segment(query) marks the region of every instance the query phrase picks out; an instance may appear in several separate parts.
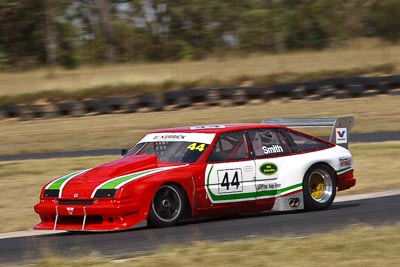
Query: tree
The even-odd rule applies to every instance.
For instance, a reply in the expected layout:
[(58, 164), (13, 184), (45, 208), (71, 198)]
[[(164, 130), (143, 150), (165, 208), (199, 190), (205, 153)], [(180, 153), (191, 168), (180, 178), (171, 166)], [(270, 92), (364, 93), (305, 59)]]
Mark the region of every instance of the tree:
[(109, 0), (97, 0), (97, 6), (98, 14), (100, 25), (103, 35), (105, 42), (106, 47), (105, 52), (105, 57), (107, 61), (107, 62), (112, 63), (116, 62), (115, 39), (114, 29), (112, 25), (111, 16), (111, 5)]
[(49, 71), (47, 75), (52, 76), (54, 67), (56, 63), (57, 52), (56, 31), (54, 20), (55, 16), (54, 9), (54, 1), (50, 0), (44, 0), (43, 3), (45, 25), (45, 29), (46, 63)]
[(399, 20), (400, 12), (400, 2), (397, 0), (382, 0), (377, 2), (372, 6), (372, 10), (370, 11), (376, 31), (376, 35), (377, 35), (389, 41), (396, 42), (400, 41), (400, 18)]

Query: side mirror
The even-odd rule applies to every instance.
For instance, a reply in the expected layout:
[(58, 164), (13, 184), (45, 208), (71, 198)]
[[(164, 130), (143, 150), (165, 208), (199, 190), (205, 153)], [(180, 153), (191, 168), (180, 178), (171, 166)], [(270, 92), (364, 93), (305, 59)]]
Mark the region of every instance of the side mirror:
[(128, 151), (127, 149), (121, 149), (121, 155), (122, 157), (126, 155)]

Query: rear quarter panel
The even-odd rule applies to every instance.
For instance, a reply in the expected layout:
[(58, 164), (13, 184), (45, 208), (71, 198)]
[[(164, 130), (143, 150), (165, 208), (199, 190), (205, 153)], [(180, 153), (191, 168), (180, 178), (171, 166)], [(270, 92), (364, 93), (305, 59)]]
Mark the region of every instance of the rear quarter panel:
[(334, 146), (334, 147), (318, 151), (304, 153), (278, 158), (275, 159), (283, 163), (279, 164), (282, 165), (281, 172), (279, 175), (284, 186), (289, 186), (293, 184), (302, 183), (305, 174), (310, 167), (315, 164), (319, 163), (323, 163), (327, 164), (332, 167), (335, 172), (339, 171), (341, 168), (339, 159), (343, 157), (351, 157), (350, 152), (346, 149), (342, 147), (338, 146)]

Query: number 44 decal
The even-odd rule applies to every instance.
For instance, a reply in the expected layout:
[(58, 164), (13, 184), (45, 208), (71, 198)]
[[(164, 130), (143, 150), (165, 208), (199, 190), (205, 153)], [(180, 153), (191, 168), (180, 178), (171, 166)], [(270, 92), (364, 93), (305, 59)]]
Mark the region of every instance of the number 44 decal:
[(243, 180), (242, 173), (241, 169), (231, 169), (227, 170), (218, 170), (217, 175), (218, 173), (218, 193), (221, 194), (237, 192), (242, 192), (243, 190), (243, 183), (242, 185)]
[(202, 152), (205, 148), (205, 144), (201, 143), (202, 144), (193, 143), (191, 144), (187, 147), (187, 149), (192, 151), (197, 150), (200, 152)]

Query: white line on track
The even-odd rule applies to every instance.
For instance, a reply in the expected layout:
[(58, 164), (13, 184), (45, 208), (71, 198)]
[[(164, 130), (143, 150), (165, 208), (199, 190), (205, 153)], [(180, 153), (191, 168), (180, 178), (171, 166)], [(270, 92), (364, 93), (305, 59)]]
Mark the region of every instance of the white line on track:
[(385, 191), (359, 194), (352, 195), (336, 196), (334, 202), (342, 202), (358, 200), (376, 198), (390, 196), (396, 195), (400, 195), (400, 189), (396, 189), (394, 190)]
[(20, 231), (14, 232), (0, 233), (0, 239), (13, 238), (22, 237), (39, 236), (50, 235), (64, 233), (67, 231), (59, 230), (38, 230), (28, 229), (30, 230)]
[[(378, 192), (360, 194), (352, 195), (337, 196), (334, 202), (342, 202), (358, 200), (376, 198), (396, 195), (400, 195), (400, 189), (396, 189), (394, 190), (393, 190)], [(12, 232), (4, 233), (0, 233), (0, 239), (23, 237), (37, 236), (52, 235), (57, 234), (64, 233), (67, 231), (57, 230), (37, 230), (29, 229), (31, 230)]]

